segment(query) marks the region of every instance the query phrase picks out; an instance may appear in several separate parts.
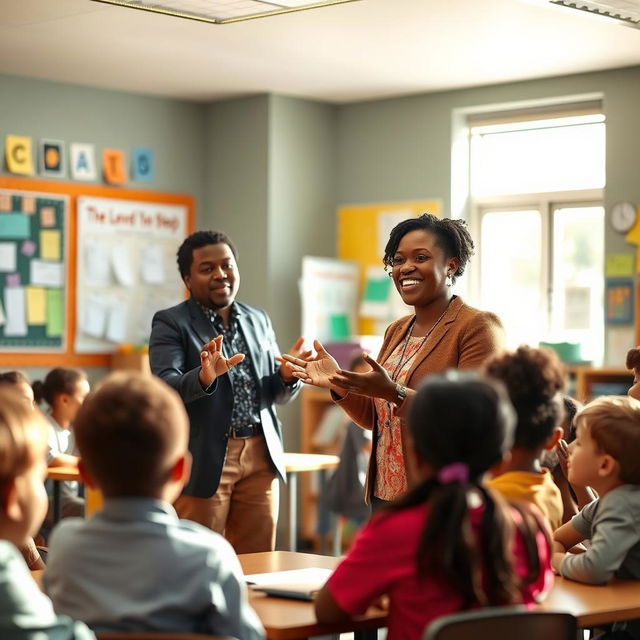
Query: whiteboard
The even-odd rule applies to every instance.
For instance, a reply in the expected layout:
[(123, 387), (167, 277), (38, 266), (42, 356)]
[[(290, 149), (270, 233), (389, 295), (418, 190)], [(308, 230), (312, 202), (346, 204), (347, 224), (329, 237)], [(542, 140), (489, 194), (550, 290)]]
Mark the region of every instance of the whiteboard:
[(121, 343), (143, 344), (148, 342), (153, 313), (181, 302), (185, 296), (185, 288), (177, 268), (176, 253), (188, 231), (188, 207), (181, 205), (90, 197), (77, 197), (77, 268), (76, 291), (76, 329), (74, 347), (76, 353), (111, 353)]

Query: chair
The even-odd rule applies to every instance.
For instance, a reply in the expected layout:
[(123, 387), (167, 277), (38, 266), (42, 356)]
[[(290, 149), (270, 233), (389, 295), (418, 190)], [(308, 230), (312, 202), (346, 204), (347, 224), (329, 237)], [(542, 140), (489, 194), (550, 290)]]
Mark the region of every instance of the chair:
[(97, 640), (237, 640), (229, 636), (225, 636), (206, 634), (171, 632), (163, 632), (145, 631), (143, 632), (110, 632), (96, 633)]
[(423, 640), (532, 640), (577, 640), (577, 622), (574, 616), (566, 613), (554, 612), (539, 612), (517, 607), (491, 607), (458, 613), (436, 619), (424, 631)]

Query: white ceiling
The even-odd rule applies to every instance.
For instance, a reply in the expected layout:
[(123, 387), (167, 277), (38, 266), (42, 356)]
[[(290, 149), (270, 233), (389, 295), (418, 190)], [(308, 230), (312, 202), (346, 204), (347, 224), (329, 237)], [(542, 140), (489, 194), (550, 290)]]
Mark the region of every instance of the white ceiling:
[(83, 0), (0, 0), (0, 72), (128, 91), (204, 101), (242, 95), (270, 92), (338, 103), (568, 74), (640, 64), (640, 31), (537, 0), (368, 0), (228, 25), (212, 25)]

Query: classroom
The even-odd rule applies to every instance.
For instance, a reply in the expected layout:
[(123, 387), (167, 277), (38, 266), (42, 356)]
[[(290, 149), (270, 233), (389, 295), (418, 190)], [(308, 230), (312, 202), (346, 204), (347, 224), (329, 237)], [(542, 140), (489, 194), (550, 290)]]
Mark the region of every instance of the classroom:
[[(310, 258), (356, 261), (356, 293), (343, 342), (378, 349), (386, 326), (401, 315), (394, 290), (367, 316), (365, 291), (382, 273), (381, 219), (423, 213), (466, 221), (477, 249), (453, 291), (474, 307), (495, 312), (507, 328), (507, 346), (550, 344), (569, 368), (569, 392), (583, 402), (608, 393), (625, 395), (635, 376), (624, 364), (629, 349), (640, 343), (640, 185), (635, 164), (640, 137), (640, 12), (624, 7), (626, 22), (544, 0), (353, 0), (289, 12), (299, 1), (269, 3), (288, 8), (276, 14), (218, 25), (94, 0), (3, 0), (0, 21), (0, 313), (3, 327), (21, 277), (27, 304), (59, 314), (36, 320), (23, 341), (8, 333), (0, 335), (0, 370), (19, 369), (36, 381), (57, 365), (82, 368), (92, 384), (107, 375), (123, 352), (135, 351), (144, 368), (153, 311), (178, 303), (186, 294), (175, 263), (176, 246), (193, 230), (214, 229), (229, 234), (237, 248), (242, 279), (238, 301), (267, 310), (282, 352), (294, 344), (304, 327), (304, 260)], [(325, 550), (338, 534), (317, 507), (327, 471), (307, 473), (302, 466), (294, 494), (282, 487), (277, 549)], [(340, 451), (313, 438), (332, 402), (327, 390), (305, 386), (298, 398), (278, 408), (285, 451), (336, 456)], [(31, 236), (23, 235), (15, 250), (4, 243), (3, 225), (14, 225), (1, 194), (19, 208), (37, 207), (38, 226)], [(101, 301), (100, 286), (107, 281), (99, 261), (111, 250), (111, 297)], [(63, 161), (57, 172), (42, 169), (46, 151)], [(39, 260), (27, 252), (39, 241), (50, 252)], [(242, 2), (221, 2), (226, 11), (241, 11)], [(59, 260), (63, 271), (46, 270), (50, 259)], [(130, 280), (140, 264), (140, 282)]]

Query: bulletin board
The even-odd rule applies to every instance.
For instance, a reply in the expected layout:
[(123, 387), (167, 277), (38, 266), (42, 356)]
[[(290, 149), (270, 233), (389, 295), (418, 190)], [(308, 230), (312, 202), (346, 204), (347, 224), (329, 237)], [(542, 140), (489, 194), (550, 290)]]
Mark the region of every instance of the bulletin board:
[[(442, 213), (442, 202), (439, 198), (419, 201), (408, 201), (359, 205), (350, 205), (339, 207), (337, 214), (337, 256), (342, 259), (356, 261), (359, 265), (360, 290), (364, 291), (367, 274), (371, 269), (378, 269), (382, 272), (382, 261), (385, 245), (391, 230), (398, 222), (410, 217), (415, 217), (423, 213), (430, 213), (439, 217)], [(359, 334), (370, 335), (375, 333), (375, 321), (371, 318), (361, 317), (359, 321)]]
[(0, 189), (0, 349), (11, 351), (64, 351), (65, 345), (64, 325), (65, 317), (65, 267), (68, 197), (52, 194)]
[(188, 209), (185, 205), (81, 196), (76, 203), (77, 230), (76, 329), (74, 348), (76, 353), (111, 353), (117, 344), (128, 343), (134, 345), (148, 342), (152, 319), (156, 311), (178, 304), (184, 297), (184, 286), (176, 266), (176, 251), (186, 236), (188, 225)]
[[(77, 243), (83, 241), (78, 235), (78, 202), (82, 198), (110, 199), (132, 203), (144, 203), (140, 206), (145, 210), (156, 205), (170, 211), (172, 206), (180, 208), (184, 213), (186, 235), (193, 231), (195, 216), (194, 200), (193, 196), (66, 182), (0, 176), (0, 189), (35, 197), (38, 207), (37, 198), (42, 197), (66, 203), (66, 225), (62, 228), (61, 245), (62, 251), (61, 260), (64, 264), (64, 324), (60, 345), (52, 347), (40, 346), (25, 346), (10, 350), (0, 346), (0, 368), (12, 368), (30, 366), (76, 366), (80, 367), (95, 366), (109, 367), (111, 362), (111, 354), (104, 349), (76, 351), (75, 344), (77, 329), (78, 257), (83, 255), (83, 247)], [(174, 254), (164, 265), (166, 277), (172, 272), (178, 274)], [(144, 280), (138, 283), (138, 290), (142, 295), (139, 304), (143, 305), (144, 295), (149, 289)], [(116, 342), (110, 342), (110, 351), (114, 350)], [(186, 290), (182, 289), (182, 299), (186, 294)], [(116, 332), (113, 337), (122, 335)]]

